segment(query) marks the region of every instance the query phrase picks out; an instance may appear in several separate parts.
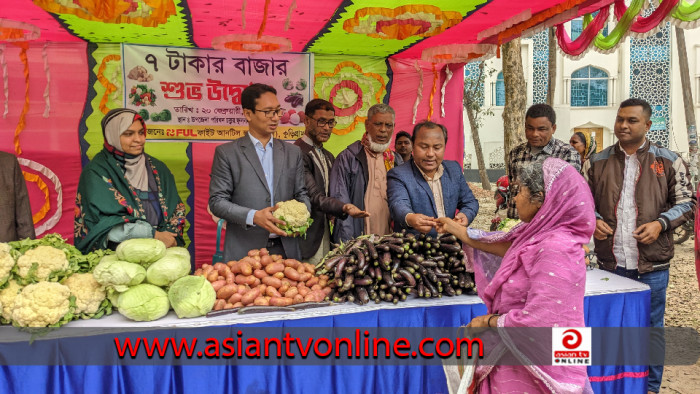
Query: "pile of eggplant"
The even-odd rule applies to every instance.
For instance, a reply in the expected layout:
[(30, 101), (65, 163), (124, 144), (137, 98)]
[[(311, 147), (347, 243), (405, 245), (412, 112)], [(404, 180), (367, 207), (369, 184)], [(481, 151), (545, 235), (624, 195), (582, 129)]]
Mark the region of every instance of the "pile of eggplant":
[(423, 234), (415, 235), (404, 231), (384, 236), (369, 235), (356, 238), (334, 248), (317, 266), (317, 275), (328, 275), (328, 281), (335, 285), (331, 293), (326, 297), (326, 301), (341, 302), (353, 302), (362, 306), (372, 301), (378, 303), (382, 301), (397, 303), (406, 300), (411, 293), (422, 298), (431, 298), (475, 293), (473, 274), (466, 271), (463, 261), (464, 253), (456, 237), (448, 234), (435, 238)]

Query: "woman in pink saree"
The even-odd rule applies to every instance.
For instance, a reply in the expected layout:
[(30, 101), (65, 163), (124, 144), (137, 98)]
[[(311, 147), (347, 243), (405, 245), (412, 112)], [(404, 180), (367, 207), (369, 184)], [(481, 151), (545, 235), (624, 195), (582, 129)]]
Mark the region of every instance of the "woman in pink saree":
[[(576, 169), (560, 159), (549, 158), (526, 166), (516, 184), (515, 202), (521, 222), (508, 233), (485, 233), (471, 229), (467, 230), (446, 218), (439, 218), (438, 232), (451, 232), (464, 242), (467, 258), (473, 263), (478, 292), (487, 307), (489, 314), (474, 318), (467, 327), (584, 327), (584, 299), (586, 268), (582, 246), (588, 243), (595, 229), (594, 204), (586, 182)], [(503, 344), (501, 353), (509, 353), (522, 361), (522, 365), (478, 365), (474, 375), (478, 393), (529, 392), (575, 393), (592, 392), (585, 366), (570, 366), (532, 365), (518, 349), (514, 341), (505, 330), (498, 330)]]

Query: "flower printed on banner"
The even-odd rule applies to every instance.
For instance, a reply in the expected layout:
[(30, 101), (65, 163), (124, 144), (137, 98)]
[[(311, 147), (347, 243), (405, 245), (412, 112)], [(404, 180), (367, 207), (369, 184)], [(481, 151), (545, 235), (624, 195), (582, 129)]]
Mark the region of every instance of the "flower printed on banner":
[(35, 4), (46, 11), (57, 14), (72, 14), (82, 19), (117, 24), (123, 23), (143, 25), (149, 27), (166, 23), (169, 17), (176, 14), (176, 8), (173, 0), (152, 1), (148, 0), (112, 0), (90, 1), (44, 0), (34, 0)]
[(339, 135), (344, 135), (353, 131), (358, 124), (366, 120), (367, 111), (373, 105), (379, 103), (386, 88), (385, 78), (376, 73), (364, 72), (361, 66), (351, 61), (345, 61), (337, 64), (333, 72), (320, 72), (315, 74), (315, 96), (326, 99), (334, 106), (337, 124), (332, 133)]
[(375, 38), (403, 40), (413, 36), (428, 37), (438, 34), (462, 21), (462, 13), (453, 11), (442, 11), (439, 7), (423, 4), (409, 4), (392, 9), (380, 7), (368, 7), (357, 10), (353, 18), (345, 20), (342, 28), (349, 33), (362, 34)]

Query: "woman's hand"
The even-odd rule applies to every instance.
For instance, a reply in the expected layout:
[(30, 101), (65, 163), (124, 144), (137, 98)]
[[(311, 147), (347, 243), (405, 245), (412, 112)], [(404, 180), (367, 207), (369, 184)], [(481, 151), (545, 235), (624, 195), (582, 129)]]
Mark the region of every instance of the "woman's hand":
[(449, 233), (461, 238), (466, 232), (464, 226), (453, 220), (449, 218), (445, 217), (441, 217), (436, 219), (435, 218), (437, 233)]
[(490, 315), (484, 315), (475, 317), (467, 326), (467, 327), (474, 328), (489, 328), (488, 322), (489, 318), (493, 315), (488, 314)]
[(154, 238), (159, 240), (163, 242), (167, 248), (177, 246), (176, 235), (175, 233), (170, 232), (166, 232), (156, 231), (154, 237)]

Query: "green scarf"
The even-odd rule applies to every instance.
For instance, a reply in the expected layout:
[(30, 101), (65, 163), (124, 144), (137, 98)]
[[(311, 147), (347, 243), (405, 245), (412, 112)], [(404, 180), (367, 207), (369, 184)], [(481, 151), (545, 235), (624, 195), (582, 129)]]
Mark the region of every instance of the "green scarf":
[[(74, 225), (74, 244), (83, 253), (104, 248), (109, 231), (115, 226), (124, 223), (132, 223), (138, 220), (146, 221), (145, 213), (137, 192), (126, 180), (124, 171), (111, 153), (103, 148), (82, 171), (77, 192)], [(174, 178), (165, 164), (154, 158), (146, 156), (158, 187), (158, 196), (164, 220), (158, 224), (156, 231), (167, 231), (175, 233), (178, 245), (184, 245), (183, 232), (185, 221), (185, 207), (178, 195)]]

